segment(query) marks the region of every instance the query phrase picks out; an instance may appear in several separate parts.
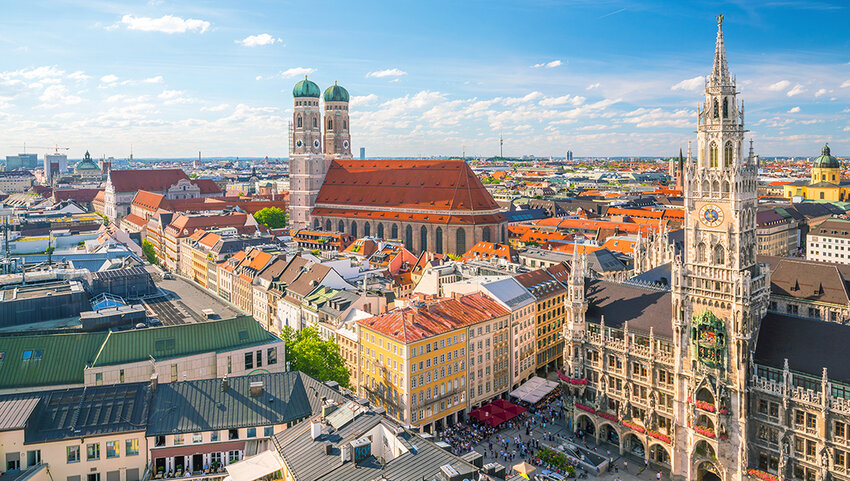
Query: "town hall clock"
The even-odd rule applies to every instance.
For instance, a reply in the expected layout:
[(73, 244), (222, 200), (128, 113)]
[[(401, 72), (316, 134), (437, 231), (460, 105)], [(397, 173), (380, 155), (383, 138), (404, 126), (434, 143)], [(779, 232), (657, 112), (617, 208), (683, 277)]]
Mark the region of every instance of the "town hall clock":
[(724, 217), (723, 210), (715, 204), (705, 204), (699, 211), (698, 217), (701, 223), (706, 226), (711, 228), (719, 226), (723, 221)]

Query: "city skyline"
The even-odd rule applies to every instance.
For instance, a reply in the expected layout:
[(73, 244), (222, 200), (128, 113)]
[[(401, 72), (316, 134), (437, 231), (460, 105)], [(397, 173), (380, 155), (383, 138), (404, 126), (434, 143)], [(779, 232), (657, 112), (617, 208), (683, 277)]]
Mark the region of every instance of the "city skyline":
[(668, 2), (618, 2), (553, 2), (466, 4), (406, 8), (402, 15), (380, 5), (317, 4), (313, 14), (301, 14), (299, 5), (253, 5), (238, 11), (225, 6), (181, 4), (157, 1), (142, 5), (60, 2), (0, 7), (9, 24), (0, 37), (6, 55), (0, 62), (0, 118), (6, 126), (0, 154), (12, 155), (26, 145), (65, 145), (75, 159), (85, 151), (119, 157), (128, 155), (131, 143), (136, 157), (191, 157), (199, 150), (210, 156), (287, 157), (287, 125), (292, 113), (292, 85), (306, 74), (323, 89), (337, 81), (351, 92), (352, 148), (365, 147), (369, 156), (497, 155), (500, 131), (505, 138), (505, 155), (563, 156), (568, 149), (580, 156), (666, 156), (687, 145), (697, 124), (694, 94), (702, 90), (715, 33), (714, 15), (722, 10), (729, 61), (746, 100), (746, 120), (758, 154), (815, 156), (826, 140), (840, 157), (850, 148), (850, 61), (850, 37), (840, 27), (849, 10), (838, 2), (759, 2), (745, 6), (729, 3), (681, 7)]

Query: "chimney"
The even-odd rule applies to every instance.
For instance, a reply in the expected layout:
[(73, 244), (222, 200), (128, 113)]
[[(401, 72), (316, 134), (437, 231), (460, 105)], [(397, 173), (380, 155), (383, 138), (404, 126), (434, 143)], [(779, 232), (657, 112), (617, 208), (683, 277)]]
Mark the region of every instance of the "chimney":
[(152, 392), (155, 392), (157, 388), (158, 384), (158, 375), (157, 373), (153, 373), (150, 378), (150, 388)]
[(311, 439), (315, 441), (316, 440), (322, 435), (322, 430), (321, 425), (322, 424), (315, 420), (311, 423), (310, 427), (310, 431)]
[(226, 375), (222, 378), (221, 389), (223, 392), (227, 392), (229, 389), (229, 382)]
[(341, 451), (340, 459), (341, 463), (343, 463), (347, 462), (351, 460), (351, 449), (349, 444), (345, 444), (340, 446), (340, 453)]
[(264, 386), (263, 381), (255, 381), (250, 383), (250, 393), (251, 397), (258, 397), (262, 395)]

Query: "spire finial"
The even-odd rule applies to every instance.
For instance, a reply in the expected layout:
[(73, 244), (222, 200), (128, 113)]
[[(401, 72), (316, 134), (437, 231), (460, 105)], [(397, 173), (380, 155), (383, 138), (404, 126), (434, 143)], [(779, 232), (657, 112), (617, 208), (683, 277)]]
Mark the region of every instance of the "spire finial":
[(718, 14), (716, 18), (717, 18), (718, 28), (721, 29), (722, 29), (722, 24), (724, 17), (724, 15), (722, 14)]
[(822, 147), (822, 154), (826, 156), (830, 156), (830, 149), (827, 142), (826, 144), (825, 142), (823, 149)]

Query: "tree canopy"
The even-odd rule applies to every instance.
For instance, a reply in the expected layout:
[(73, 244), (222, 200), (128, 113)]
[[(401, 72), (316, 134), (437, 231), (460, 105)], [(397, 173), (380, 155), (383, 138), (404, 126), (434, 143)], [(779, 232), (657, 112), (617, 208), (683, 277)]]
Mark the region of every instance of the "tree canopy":
[(269, 228), (274, 229), (285, 227), (288, 222), (288, 216), (285, 211), (277, 207), (267, 207), (255, 212), (254, 217), (257, 222)]
[(154, 247), (149, 241), (145, 240), (142, 243), (142, 247), (143, 253), (147, 259), (151, 264), (158, 264), (158, 260), (156, 256)]
[(306, 328), (296, 332), (291, 327), (287, 326), (280, 332), (285, 344), (286, 360), (289, 364), (289, 370), (300, 371), (322, 381), (335, 381), (344, 387), (350, 387), (350, 374), (345, 365), (345, 361), (335, 340), (323, 341), (315, 327)]

